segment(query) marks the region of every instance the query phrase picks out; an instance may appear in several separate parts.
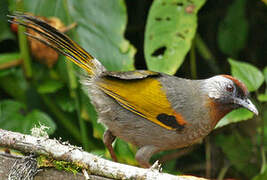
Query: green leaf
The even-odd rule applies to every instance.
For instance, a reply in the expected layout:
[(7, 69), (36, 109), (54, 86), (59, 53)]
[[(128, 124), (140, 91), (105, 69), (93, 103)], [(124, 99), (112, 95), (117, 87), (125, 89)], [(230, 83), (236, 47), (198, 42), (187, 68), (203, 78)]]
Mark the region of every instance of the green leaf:
[(231, 71), (232, 75), (242, 81), (247, 87), (250, 92), (256, 91), (262, 84), (264, 80), (263, 74), (262, 74), (260, 70), (259, 70), (254, 66), (248, 63), (237, 61), (230, 58), (228, 60), (231, 66)]
[(22, 130), (21, 128), (23, 124), (24, 116), (26, 113), (26, 105), (19, 102), (10, 100), (3, 100), (5, 101), (0, 101), (0, 128), (12, 131), (21, 132), (22, 132)]
[(48, 127), (49, 127), (48, 134), (52, 134), (55, 130), (56, 126), (52, 119), (46, 114), (38, 110), (34, 110), (28, 114), (25, 104), (16, 101), (8, 100), (3, 100), (5, 101), (0, 101), (0, 128), (8, 130), (13, 131), (30, 134), (30, 130), (36, 125), (37, 126), (40, 124), (42, 124)]
[(118, 154), (118, 158), (119, 162), (120, 162), (133, 165), (137, 165), (137, 163), (135, 159), (135, 154), (131, 148), (130, 148), (129, 144), (119, 139), (117, 139), (115, 143), (114, 149), (116, 153), (117, 152), (116, 154)]
[(218, 123), (215, 128), (219, 128), (229, 124), (238, 122), (250, 119), (252, 118), (254, 114), (248, 110), (244, 108), (239, 108), (241, 109), (237, 109), (229, 113), (221, 119)]
[(194, 0), (190, 1), (184, 0), (158, 0), (153, 2), (152, 6), (150, 9), (147, 22), (145, 36), (145, 47), (144, 51), (147, 64), (149, 69), (155, 71), (162, 72), (170, 74), (174, 74), (183, 62), (185, 57), (191, 46), (192, 40), (194, 38), (197, 27), (197, 12), (202, 6), (205, 2), (205, 0)]
[(61, 82), (56, 80), (49, 79), (40, 84), (39, 85), (37, 89), (37, 91), (41, 94), (53, 93), (57, 91), (63, 87), (65, 85)]
[(78, 23), (77, 34), (79, 35), (78, 39), (80, 40), (82, 46), (88, 49), (89, 52), (101, 61), (108, 70), (125, 71), (130, 70), (134, 70), (134, 62), (133, 58), (136, 51), (134, 47), (128, 41), (124, 39), (124, 34), (126, 27), (127, 17), (127, 13), (125, 4), (123, 0), (110, 0), (106, 1), (92, 0), (79, 0), (81, 1), (71, 0), (69, 6), (70, 13), (73, 19)]
[(261, 102), (267, 102), (267, 92), (264, 94), (259, 94), (257, 97), (257, 99)]
[[(2, 73), (3, 71), (8, 72), (5, 69), (9, 69), (9, 68), (18, 64), (19, 62), (20, 64), (21, 58), (22, 60), (20, 53), (8, 53), (4, 54), (0, 54), (0, 76), (2, 76), (6, 75), (6, 73)], [(7, 75), (8, 74), (10, 73), (7, 73)], [(2, 70), (3, 69), (5, 70)]]
[(21, 59), (21, 57), (20, 53), (7, 53), (5, 54), (0, 54), (0, 67), (1, 69), (1, 65), (7, 63), (9, 63), (15, 60)]
[(136, 50), (124, 37), (124, 33), (126, 28), (127, 18), (127, 13), (124, 1), (122, 0), (110, 0), (106, 1), (92, 0), (68, 0), (70, 1), (60, 0), (56, 1), (52, 0), (48, 0), (44, 1), (40, 0), (25, 0), (24, 3), (26, 10), (42, 16), (57, 16), (64, 22), (69, 24), (74, 22), (77, 23), (77, 27), (73, 30), (74, 38), (81, 46), (94, 56), (101, 61), (108, 70), (125, 71), (134, 70), (134, 60), (133, 58)]
[(22, 126), (23, 132), (29, 134), (31, 133), (31, 129), (36, 126), (43, 125), (47, 126), (49, 129), (47, 131), (48, 134), (53, 134), (56, 128), (56, 125), (50, 117), (46, 114), (38, 110), (34, 110), (26, 116)]
[(226, 54), (235, 56), (242, 49), (246, 46), (247, 36), (248, 38), (248, 23), (246, 17), (246, 5), (247, 1), (245, 0), (235, 0), (229, 8), (225, 17), (223, 21), (221, 21), (219, 25), (218, 36), (218, 44), (221, 51)]

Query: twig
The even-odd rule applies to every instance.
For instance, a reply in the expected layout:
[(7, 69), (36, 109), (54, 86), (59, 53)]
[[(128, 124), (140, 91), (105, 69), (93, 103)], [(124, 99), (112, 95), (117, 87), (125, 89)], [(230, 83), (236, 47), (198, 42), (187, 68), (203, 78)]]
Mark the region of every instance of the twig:
[[(79, 173), (74, 174), (73, 172), (67, 171), (58, 170), (54, 168), (43, 168), (45, 169), (38, 170), (36, 175), (34, 176), (34, 180), (71, 180), (75, 179), (76, 180), (85, 180), (85, 178), (83, 174), (78, 172)], [(4, 179), (7, 180), (10, 173), (10, 172), (14, 170), (12, 168), (17, 161), (20, 160), (22, 161), (25, 157), (12, 154), (0, 153), (0, 164), (1, 164), (0, 169), (0, 179)], [(112, 180), (112, 179), (94, 175), (88, 174), (90, 180)], [(23, 178), (17, 176), (19, 180), (22, 180)], [(12, 176), (12, 180), (16, 180)]]

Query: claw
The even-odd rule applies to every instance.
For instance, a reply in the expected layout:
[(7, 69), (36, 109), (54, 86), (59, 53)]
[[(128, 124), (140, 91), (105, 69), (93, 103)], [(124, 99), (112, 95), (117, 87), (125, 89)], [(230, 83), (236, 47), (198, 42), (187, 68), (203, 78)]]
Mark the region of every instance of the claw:
[(155, 162), (150, 168), (150, 170), (153, 170), (151, 171), (155, 170), (159, 172), (162, 172), (162, 168), (161, 165), (158, 160), (156, 161)]

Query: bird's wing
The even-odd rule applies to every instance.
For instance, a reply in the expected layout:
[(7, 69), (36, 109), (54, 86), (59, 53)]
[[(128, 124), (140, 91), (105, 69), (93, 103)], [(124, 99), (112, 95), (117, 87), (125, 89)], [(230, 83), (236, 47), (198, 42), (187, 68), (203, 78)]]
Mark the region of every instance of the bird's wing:
[[(112, 76), (104, 76), (101, 80), (97, 82), (98, 86), (107, 94), (116, 100), (121, 106), (134, 113), (142, 117), (167, 129), (172, 130), (179, 130), (183, 129), (186, 122), (182, 116), (182, 115), (177, 112), (173, 109), (171, 104), (167, 98), (165, 91), (162, 86), (157, 77), (153, 76), (148, 76), (142, 79), (135, 78), (131, 79), (129, 77), (125, 79), (119, 78)], [(153, 73), (149, 71), (141, 73), (153, 75)], [(137, 75), (135, 73), (134, 77)]]

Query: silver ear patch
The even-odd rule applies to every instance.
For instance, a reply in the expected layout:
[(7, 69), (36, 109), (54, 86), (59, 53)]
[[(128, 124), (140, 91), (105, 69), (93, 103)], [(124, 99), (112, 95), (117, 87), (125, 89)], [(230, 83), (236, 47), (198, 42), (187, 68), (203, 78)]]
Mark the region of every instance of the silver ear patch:
[(205, 85), (206, 92), (208, 93), (209, 98), (216, 99), (217, 99), (221, 98), (222, 94), (221, 95), (222, 89), (223, 88), (225, 88), (225, 84), (229, 83), (230, 80), (226, 78), (225, 78), (222, 76), (214, 76), (214, 77), (207, 79)]
[(218, 91), (212, 91), (208, 93), (209, 98), (215, 99), (219, 99), (220, 97), (220, 93), (219, 95)]

